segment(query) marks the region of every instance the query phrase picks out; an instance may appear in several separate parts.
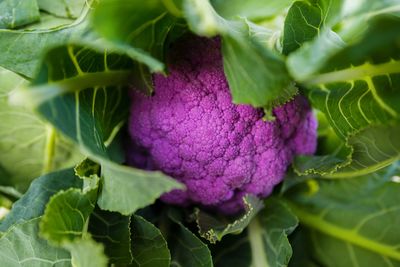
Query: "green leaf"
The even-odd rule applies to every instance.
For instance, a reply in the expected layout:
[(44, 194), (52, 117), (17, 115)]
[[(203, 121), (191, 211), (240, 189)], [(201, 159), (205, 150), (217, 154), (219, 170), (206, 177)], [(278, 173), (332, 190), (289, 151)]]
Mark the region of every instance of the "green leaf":
[(242, 232), (242, 234), (236, 235), (229, 235), (222, 239), (222, 240), (212, 247), (212, 251), (214, 266), (219, 267), (229, 267), (233, 266), (238, 267), (247, 267), (251, 266), (252, 262), (252, 257), (250, 245), (248, 237), (247, 232)]
[(288, 207), (281, 200), (270, 197), (265, 202), (265, 207), (260, 214), (259, 217), (260, 222), (264, 230), (264, 240), (266, 241), (267, 255), (267, 259), (270, 266), (286, 266), (291, 258), (292, 250), (287, 236), (290, 235), (298, 225), (298, 219)]
[(79, 16), (83, 10), (85, 4), (88, 4), (88, 2), (84, 0), (66, 0), (68, 1), (62, 0), (37, 0), (40, 9), (55, 15), (56, 16), (68, 18), (75, 18), (79, 17)]
[(79, 267), (106, 267), (108, 260), (104, 253), (104, 248), (102, 244), (97, 243), (91, 239), (90, 235), (87, 233), (90, 214), (94, 211), (98, 187), (90, 187), (85, 190), (71, 188), (65, 191), (61, 191), (52, 196), (46, 207), (45, 212), (40, 223), (40, 235), (50, 241), (50, 243), (66, 249), (71, 252), (71, 260), (73, 265)]
[[(100, 54), (90, 49), (71, 45), (69, 46), (56, 48), (49, 53), (45, 60), (38, 77), (34, 82), (34, 86), (21, 92), (23, 97), (29, 95), (30, 102), (36, 104), (38, 112), (51, 123), (61, 132), (77, 143), (81, 150), (93, 160), (100, 164), (102, 168), (101, 178), (102, 186), (98, 201), (100, 208), (112, 211), (117, 211), (125, 215), (131, 214), (139, 208), (144, 207), (154, 202), (162, 193), (167, 192), (175, 188), (183, 188), (179, 183), (160, 172), (153, 172), (140, 170), (120, 165), (112, 161), (112, 156), (108, 149), (127, 118), (129, 107), (128, 89), (120, 85), (129, 81), (131, 72), (127, 69), (132, 66), (132, 61), (128, 58), (112, 53), (106, 53)], [(47, 83), (48, 79), (54, 82)], [(105, 85), (118, 84), (114, 86)]]
[(25, 266), (34, 267), (49, 267), (53, 266), (62, 267), (66, 267), (71, 266), (70, 256), (67, 250), (50, 246), (46, 240), (42, 239), (38, 236), (39, 229), (38, 224), (40, 220), (40, 217), (12, 226), (0, 239), (0, 266), (15, 267)]
[(333, 178), (343, 178), (368, 174), (378, 170), (389, 165), (395, 161), (400, 159), (400, 143), (397, 137), (400, 130), (400, 124), (390, 124), (388, 125), (379, 125), (372, 127), (365, 128), (355, 135), (349, 138), (348, 139), (348, 143), (354, 150), (352, 154), (352, 162), (329, 176)]
[(283, 48), (282, 51), (283, 54), (287, 55), (300, 47), (303, 43), (313, 39), (317, 35), (318, 35), (322, 26), (323, 21), (322, 14), (320, 7), (312, 5), (310, 2), (304, 1), (296, 1), (290, 8), (287, 15), (285, 19), (284, 28), (284, 37), (282, 43)]
[(308, 242), (310, 247), (314, 252), (312, 257), (317, 258), (317, 260), (321, 265), (329, 267), (354, 266), (392, 266), (396, 267), (400, 266), (399, 261), (391, 259), (379, 254), (373, 254), (369, 251), (354, 245), (336, 239), (324, 234), (306, 229), (304, 230), (307, 237), (306, 242)]
[(168, 39), (173, 32), (181, 27), (178, 23), (182, 23), (175, 17), (169, 13), (160, 0), (154, 0), (142, 1), (134, 0), (124, 3), (114, 0), (102, 1), (96, 8), (92, 17), (94, 28), (104, 37), (115, 42), (125, 43), (133, 47), (146, 51), (155, 58), (162, 60), (164, 59), (165, 46), (168, 42)]
[(228, 1), (222, 0), (211, 0), (211, 3), (217, 12), (222, 16), (229, 19), (237, 17), (245, 17), (248, 19), (257, 21), (276, 16), (282, 12), (294, 1), (292, 0), (276, 0), (272, 1), (268, 0), (246, 0), (248, 1), (232, 0)]
[[(168, 44), (182, 34), (185, 30), (185, 26), (181, 20), (169, 13), (164, 4), (169, 1), (154, 0), (144, 1), (146, 2), (136, 0), (127, 2), (122, 2), (114, 0), (102, 1), (96, 8), (92, 17), (92, 23), (96, 31), (104, 38), (114, 45), (121, 46), (140, 51), (144, 51), (156, 59), (163, 61)], [(164, 71), (164, 65), (160, 63), (160, 66), (156, 68), (149, 68), (142, 64), (135, 65), (135, 72), (134, 82), (135, 89), (139, 89), (149, 94), (154, 90), (150, 71)]]
[[(255, 107), (262, 107), (267, 110), (271, 110), (275, 106), (285, 103), (297, 93), (297, 89), (291, 81), (285, 67), (282, 59), (271, 51), (268, 50), (259, 43), (253, 40), (248, 40), (241, 38), (233, 38), (230, 36), (223, 37), (222, 45), (224, 68), (232, 95), (234, 103), (249, 104)], [(257, 69), (253, 68), (257, 65)]]
[(393, 177), (399, 174), (398, 165), (395, 164), (386, 170), (365, 176), (347, 180), (313, 180), (314, 187), (310, 191), (309, 183), (301, 184), (286, 194), (287, 201), (292, 210), (300, 220), (300, 224), (309, 229), (307, 235), (312, 244), (311, 253), (323, 266), (400, 266), (400, 258), (398, 225), (400, 221), (399, 205), (400, 185)]
[(249, 195), (243, 198), (245, 208), (245, 213), (237, 217), (232, 220), (225, 217), (216, 217), (211, 215), (204, 211), (197, 209), (195, 214), (196, 218), (197, 225), (199, 229), (199, 233), (202, 237), (206, 239), (212, 243), (216, 243), (217, 241), (221, 241), (222, 237), (229, 234), (239, 234), (247, 227), (250, 222), (264, 206), (262, 201), (251, 195)]
[(339, 157), (334, 154), (328, 155), (304, 156), (300, 156), (296, 157), (293, 163), (293, 167), (295, 172), (299, 175), (303, 175), (316, 174), (322, 175), (325, 177), (332, 177), (339, 169), (349, 165), (352, 160), (351, 154), (353, 153), (352, 150), (346, 147), (349, 152), (348, 157)]
[(281, 200), (271, 197), (265, 201), (265, 207), (256, 218), (253, 219), (248, 228), (248, 236), (250, 243), (252, 254), (252, 266), (258, 267), (265, 266), (287, 266), (292, 254), (292, 250), (289, 242), (287, 236), (297, 227), (298, 221), (297, 219), (286, 205)]
[(268, 48), (268, 45), (275, 36), (272, 32), (262, 27), (253, 24), (245, 19), (235, 20), (226, 20), (217, 14), (208, 1), (196, 0), (186, 0), (184, 3), (184, 14), (191, 30), (195, 33), (202, 36), (209, 37), (220, 35), (222, 40), (222, 48), (225, 73), (229, 84), (234, 102), (237, 103), (250, 104), (256, 107), (262, 107), (269, 110), (274, 106), (285, 102), (290, 99), (297, 93), (297, 89), (291, 81), (282, 56), (272, 49)]
[(46, 207), (44, 214), (40, 223), (40, 231), (41, 235), (54, 244), (61, 245), (68, 243), (73, 243), (73, 241), (81, 239), (85, 233), (89, 216), (92, 212), (94, 210), (97, 192), (97, 189), (92, 189), (87, 192), (83, 192), (79, 189), (72, 188), (65, 191), (61, 191), (51, 197), (49, 202)]
[(40, 22), (28, 25), (18, 30), (29, 30), (33, 31), (40, 30), (46, 30), (65, 27), (75, 22), (75, 20), (61, 17), (56, 17), (53, 15), (47, 13), (41, 12), (40, 17)]
[(103, 161), (102, 164), (103, 178), (102, 176), (103, 185), (101, 193), (98, 200), (98, 204), (101, 208), (106, 210), (117, 211), (125, 215), (128, 215), (141, 208), (153, 203), (162, 193), (170, 191), (177, 188), (181, 189), (185, 187), (160, 171), (146, 171), (116, 164), (112, 162)]
[(182, 224), (180, 216), (178, 210), (170, 210), (168, 214), (171, 220), (175, 223), (174, 228), (170, 232), (168, 238), (168, 242), (171, 253), (172, 259), (171, 266), (213, 266), (211, 254), (206, 244), (205, 244), (188, 229)]
[[(293, 53), (288, 57), (288, 67), (292, 75), (300, 81), (308, 85), (317, 85), (319, 86), (331, 83), (365, 80), (369, 77), (372, 78), (384, 74), (390, 74), (398, 72), (397, 56), (396, 51), (398, 48), (396, 41), (399, 35), (398, 31), (399, 19), (393, 16), (385, 16), (381, 15), (369, 19), (366, 23), (367, 25), (362, 32), (362, 36), (357, 36), (345, 43), (343, 41), (340, 36), (342, 32), (335, 33), (328, 29), (324, 29), (316, 39), (304, 45), (300, 49)], [(383, 43), (371, 41), (371, 37), (382, 38)], [(313, 63), (311, 66), (305, 63)]]
[(107, 267), (108, 260), (104, 253), (104, 247), (100, 244), (95, 242), (90, 238), (86, 237), (86, 238), (78, 240), (73, 243), (68, 243), (64, 245), (71, 253), (72, 258), (71, 261), (72, 266), (81, 267)]
[[(75, 176), (72, 169), (51, 173), (41, 177), (35, 180), (25, 195), (13, 205), (13, 207), (7, 217), (0, 223), (0, 231), (9, 230), (3, 236), (4, 239), (15, 229), (19, 229), (21, 225), (29, 224), (30, 229), (34, 227), (34, 232), (24, 233), (24, 235), (29, 235), (29, 239), (25, 237), (23, 241), (16, 241), (22, 237), (13, 237), (12, 243), (8, 243), (2, 250), (7, 251), (11, 249), (17, 253), (12, 255), (8, 258), (14, 257), (20, 253), (19, 259), (26, 255), (30, 256), (24, 262), (28, 262), (29, 266), (48, 266), (42, 264), (48, 264), (53, 267), (50, 255), (55, 255), (55, 263), (57, 266), (66, 262), (65, 266), (69, 266), (69, 254), (62, 248), (57, 249), (48, 245), (46, 241), (38, 237), (38, 226), (39, 220), (45, 211), (45, 207), (48, 202), (49, 198), (61, 190), (69, 189), (70, 190), (78, 190), (73, 188), (82, 186), (82, 182), (79, 178)], [(62, 253), (66, 258), (58, 263), (57, 256), (58, 253)], [(29, 246), (34, 247), (36, 251), (32, 251), (33, 257), (29, 253)], [(13, 248), (9, 246), (13, 246), (17, 245), (22, 247)], [(35, 221), (34, 226), (29, 223)], [(49, 251), (50, 254), (47, 254), (43, 251)], [(3, 264), (6, 266), (15, 266), (13, 265)]]
[(25, 108), (12, 106), (8, 104), (9, 95), (11, 95), (16, 87), (27, 83), (24, 79), (6, 70), (0, 68), (0, 140), (0, 164), (4, 170), (5, 174), (0, 174), (8, 184), (17, 186), (17, 188), (23, 191), (27, 188), (31, 180), (39, 176), (44, 172), (60, 169), (71, 166), (78, 162), (81, 155), (76, 151), (76, 147), (63, 137), (54, 131), (52, 127), (48, 125), (33, 112)]
[[(396, 137), (400, 129), (400, 125), (392, 123), (388, 125), (380, 125), (370, 126), (361, 130), (355, 134), (347, 138), (346, 142), (342, 148), (340, 148), (335, 152), (329, 155), (323, 156), (307, 156), (297, 157), (293, 164), (295, 170), (299, 175), (316, 174), (320, 174), (327, 178), (346, 178), (368, 174), (378, 170), (389, 165), (400, 158), (400, 144)], [(346, 155), (339, 155), (344, 153)]]
[(312, 41), (311, 44), (306, 44), (302, 50), (308, 50), (307, 58), (315, 64), (305, 65), (302, 71), (299, 67), (298, 71), (306, 72), (310, 69), (315, 69), (319, 67), (318, 60), (329, 57), (335, 49), (345, 43), (339, 42), (343, 40), (351, 42), (357, 38), (365, 31), (365, 22), (377, 15), (395, 13), (398, 8), (398, 0), (392, 0), (385, 1), (375, 0), (361, 0), (355, 3), (344, 1), (320, 0), (314, 0), (312, 1), (297, 1), (291, 6), (285, 19), (283, 44), (283, 53), (287, 55), (309, 41)]
[(46, 206), (51, 196), (62, 190), (65, 190), (69, 188), (79, 188), (82, 186), (82, 182), (79, 178), (75, 176), (72, 169), (63, 170), (44, 175), (34, 180), (27, 191), (19, 200), (15, 202), (9, 214), (0, 224), (0, 231), (4, 232), (13, 225), (27, 221), (42, 216)]
[[(117, 52), (121, 55), (124, 55), (140, 62), (147, 66), (152, 71), (159, 71), (163, 70), (163, 64), (143, 51), (136, 49), (125, 44), (115, 43), (111, 43), (100, 37), (97, 33), (92, 30), (92, 26), (89, 25), (90, 7), (86, 6), (81, 15), (75, 22), (70, 24), (48, 29), (43, 29), (39, 25), (38, 29), (14, 31), (8, 30), (0, 30), (0, 48), (5, 49), (9, 52), (4, 54), (0, 59), (0, 65), (23, 76), (32, 78), (38, 73), (41, 62), (41, 58), (45, 56), (47, 51), (51, 49), (62, 45), (73, 44), (89, 47), (96, 51), (103, 53), (107, 51), (110, 53)], [(24, 54), (19, 52), (24, 50)]]
[(132, 252), (134, 259), (133, 263), (129, 266), (157, 267), (169, 267), (171, 260), (171, 256), (166, 242), (159, 229), (158, 229), (152, 224), (141, 217), (133, 214), (132, 219)]
[(305, 228), (300, 226), (296, 230), (291, 237), (291, 243), (293, 250), (293, 255), (289, 263), (288, 267), (295, 267), (299, 266), (306, 267), (318, 267), (322, 264), (316, 260), (316, 259), (312, 257), (312, 253), (309, 248), (311, 247), (310, 241), (307, 235), (307, 229), (303, 229)]
[[(0, 59), (0, 66), (1, 66), (26, 77), (32, 77), (35, 75), (40, 64), (40, 56), (43, 55), (44, 51), (50, 48), (50, 47), (60, 45), (67, 42), (72, 38), (74, 34), (80, 35), (83, 28), (81, 23), (77, 22), (77, 23), (56, 28), (51, 30), (18, 31), (0, 30), (0, 49), (7, 49), (8, 53), (3, 53)], [(19, 51), (25, 51), (22, 53)]]
[(0, 2), (0, 10), (1, 14), (0, 19), (0, 29), (6, 28), (11, 29), (19, 27), (39, 20), (40, 16), (39, 13), (39, 9), (36, 0), (4, 0)]
[(213, 258), (215, 266), (220, 267), (236, 266), (241, 267), (253, 266), (254, 267), (264, 267), (287, 266), (292, 254), (292, 249), (287, 237), (297, 227), (298, 221), (296, 217), (282, 200), (276, 197), (268, 197), (265, 202), (265, 208), (260, 211), (257, 216), (253, 218), (245, 232), (239, 235), (228, 235), (220, 242), (212, 247)]
[[(324, 112), (328, 121), (337, 134), (342, 140), (348, 152), (346, 157), (327, 156), (302, 159), (300, 163), (296, 164), (299, 171), (305, 173), (316, 173), (333, 177), (350, 177), (369, 173), (389, 165), (400, 157), (400, 145), (392, 136), (398, 132), (400, 123), (399, 116), (400, 110), (397, 104), (400, 100), (400, 95), (397, 89), (400, 81), (400, 66), (398, 54), (400, 50), (398, 43), (400, 36), (398, 29), (400, 25), (400, 19), (392, 16), (376, 16), (369, 20), (365, 31), (347, 45), (329, 45), (329, 38), (326, 30), (315, 40), (289, 55), (288, 64), (291, 71), (309, 89), (309, 97), (314, 107)], [(325, 166), (321, 160), (328, 158), (330, 163)]]
[(88, 229), (94, 240), (104, 245), (105, 249), (105, 253), (109, 259), (110, 263), (123, 264), (131, 263), (132, 259), (131, 250), (130, 227), (130, 217), (122, 215), (118, 213), (101, 210), (97, 207), (96, 207), (89, 220), (89, 225)]

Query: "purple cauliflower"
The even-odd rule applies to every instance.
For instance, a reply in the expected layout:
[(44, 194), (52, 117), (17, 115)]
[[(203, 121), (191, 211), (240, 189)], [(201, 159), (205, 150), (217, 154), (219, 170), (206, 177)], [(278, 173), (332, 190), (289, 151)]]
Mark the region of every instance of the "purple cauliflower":
[[(208, 39), (190, 36), (182, 39), (173, 46), (169, 55), (169, 73), (168, 77), (158, 74), (154, 74), (155, 93), (152, 97), (145, 96), (138, 92), (133, 92), (129, 128), (130, 136), (135, 148), (128, 151), (128, 160), (129, 164), (155, 170), (160, 170), (185, 184), (187, 190), (174, 190), (160, 197), (164, 202), (181, 205), (197, 204), (229, 214), (235, 213), (241, 210), (243, 206), (242, 199), (244, 195), (251, 194), (261, 197), (267, 197), (272, 191), (274, 186), (281, 181), (294, 156), (300, 154), (313, 154), (316, 148), (316, 130), (317, 124), (308, 103), (304, 97), (298, 96), (291, 101), (274, 109), (275, 121), (263, 121), (263, 111), (250, 106), (233, 104), (229, 88), (224, 73), (219, 39)], [(145, 157), (139, 151), (146, 151)]]

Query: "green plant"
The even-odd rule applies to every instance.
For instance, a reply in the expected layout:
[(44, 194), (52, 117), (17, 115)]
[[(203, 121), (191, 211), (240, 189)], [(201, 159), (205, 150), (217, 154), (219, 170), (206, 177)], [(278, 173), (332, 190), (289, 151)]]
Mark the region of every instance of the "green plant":
[[(400, 134), (400, 1), (362, 0), (358, 1), (332, 0), (291, 1), (287, 0), (212, 1), (200, 0), (117, 0), (85, 1), (7, 0), (0, 2), (0, 196), (1, 213), (10, 212), (0, 220), (0, 266), (142, 266), (400, 266), (400, 212), (400, 186), (399, 182)], [(125, 165), (126, 136), (132, 86), (146, 95), (154, 94), (153, 75), (169, 75), (167, 52), (173, 43), (189, 33), (207, 38), (220, 38), (224, 72), (234, 103), (250, 105), (264, 115), (265, 124), (274, 120), (274, 109), (300, 94), (307, 98), (318, 120), (318, 143), (316, 155), (297, 156), (283, 181), (266, 200), (247, 195), (243, 198), (244, 211), (234, 216), (228, 216), (194, 205), (182, 208), (156, 201), (160, 196), (175, 189), (184, 189), (184, 185), (161, 171), (136, 168)]]

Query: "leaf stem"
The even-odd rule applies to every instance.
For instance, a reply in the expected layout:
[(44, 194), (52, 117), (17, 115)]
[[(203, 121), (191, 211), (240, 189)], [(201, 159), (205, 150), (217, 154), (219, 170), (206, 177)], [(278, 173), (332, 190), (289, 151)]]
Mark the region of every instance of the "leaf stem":
[(54, 127), (48, 124), (46, 126), (47, 135), (45, 147), (44, 162), (44, 164), (42, 172), (44, 174), (51, 172), (53, 168), (55, 151), (56, 137), (56, 131)]
[(267, 260), (263, 239), (263, 231), (264, 231), (261, 226), (257, 217), (255, 217), (251, 222), (248, 227), (248, 235), (250, 243), (252, 254), (252, 267), (268, 267), (270, 266)]
[(343, 227), (324, 220), (324, 219), (317, 215), (311, 213), (299, 207), (295, 204), (287, 201), (291, 209), (299, 219), (300, 223), (310, 228), (337, 239), (356, 245), (360, 247), (376, 253), (382, 255), (389, 257), (393, 259), (400, 260), (400, 251), (396, 250), (396, 247), (385, 244), (379, 243), (362, 235), (355, 230), (347, 229)]
[(182, 12), (175, 4), (173, 0), (162, 0), (162, 2), (166, 9), (173, 15), (180, 18), (181, 17), (183, 17), (183, 13)]
[(392, 61), (386, 63), (375, 65), (368, 63), (362, 65), (341, 70), (315, 75), (310, 77), (303, 82), (307, 85), (316, 85), (330, 83), (345, 81), (354, 80), (361, 80), (367, 77), (382, 75), (388, 75), (392, 73), (396, 73), (400, 72), (400, 61)]
[(57, 96), (90, 88), (101, 86), (121, 86), (129, 84), (132, 78), (132, 71), (128, 70), (113, 70), (115, 71), (95, 72), (88, 72), (62, 80), (51, 82), (41, 85), (32, 86), (27, 88), (23, 87), (13, 91), (9, 99), (10, 103), (14, 105), (27, 106), (34, 108), (47, 101)]

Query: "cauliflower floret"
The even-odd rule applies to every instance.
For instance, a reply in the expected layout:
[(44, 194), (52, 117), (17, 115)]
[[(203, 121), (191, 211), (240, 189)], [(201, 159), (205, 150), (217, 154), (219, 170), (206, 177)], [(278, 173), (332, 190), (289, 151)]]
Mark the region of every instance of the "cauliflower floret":
[(274, 186), (281, 181), (294, 156), (298, 154), (313, 154), (316, 148), (316, 121), (305, 98), (298, 96), (288, 103), (274, 109), (273, 113), (276, 119), (272, 121), (263, 121), (263, 111), (247, 105), (237, 105), (232, 103), (232, 99), (224, 72), (219, 40), (191, 36), (181, 40), (174, 45), (169, 56), (169, 75), (166, 77), (160, 74), (154, 74), (155, 96), (147, 97), (138, 92), (132, 93), (132, 102), (129, 126), (130, 137), (137, 148), (128, 151), (128, 160), (131, 165), (143, 165), (144, 160), (137, 151), (146, 151), (146, 168), (160, 170), (185, 184), (188, 190), (175, 190), (162, 196), (162, 200), (169, 203), (184, 205), (195, 203), (227, 213), (235, 213), (242, 208), (242, 197), (246, 194), (252, 194), (261, 197), (267, 197), (272, 191)]

